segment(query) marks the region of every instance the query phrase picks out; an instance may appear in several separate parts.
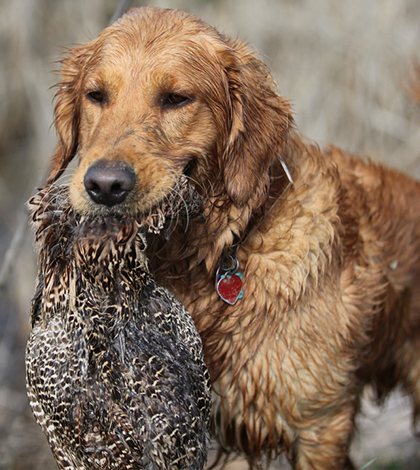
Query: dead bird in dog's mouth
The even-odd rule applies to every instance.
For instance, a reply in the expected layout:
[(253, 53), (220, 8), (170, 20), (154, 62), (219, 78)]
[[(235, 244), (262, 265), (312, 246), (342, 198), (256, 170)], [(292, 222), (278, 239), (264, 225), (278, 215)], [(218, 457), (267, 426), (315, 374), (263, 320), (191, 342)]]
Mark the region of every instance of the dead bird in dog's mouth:
[(156, 284), (149, 269), (145, 252), (147, 232), (159, 232), (169, 225), (172, 218), (198, 215), (200, 203), (198, 196), (187, 183), (181, 182), (175, 198), (140, 220), (130, 217), (107, 216), (92, 218), (76, 215), (68, 203), (68, 186), (51, 185), (41, 190), (29, 201), (38, 254), (39, 270), (31, 314), (32, 330), (26, 349), (27, 389), (31, 407), (48, 440), (59, 467), (63, 469), (202, 469), (206, 462), (209, 443), (208, 431), (211, 403), (209, 375), (204, 361), (201, 339), (189, 314), (178, 299), (166, 289)]

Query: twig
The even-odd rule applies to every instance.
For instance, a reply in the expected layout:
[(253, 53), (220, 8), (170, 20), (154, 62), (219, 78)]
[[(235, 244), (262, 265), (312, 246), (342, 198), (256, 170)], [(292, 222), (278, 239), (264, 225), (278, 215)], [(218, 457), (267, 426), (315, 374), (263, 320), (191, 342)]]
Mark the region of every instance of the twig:
[[(9, 275), (13, 264), (19, 256), (19, 251), (23, 243), (25, 235), (29, 227), (28, 220), (28, 215), (26, 209), (21, 209), (19, 216), (19, 220), (17, 228), (13, 236), (9, 247), (6, 252), (3, 262), (0, 268), (0, 290), (2, 290), (7, 284), (9, 280)], [(46, 170), (37, 180), (34, 187), (33, 183), (29, 185), (29, 188), (27, 194), (32, 193), (33, 187), (38, 188), (44, 185), (48, 174)]]
[(365, 464), (362, 467), (361, 466), (359, 470), (364, 470), (366, 469), (373, 464), (376, 460), (376, 458), (375, 458), (371, 460)]
[(132, 2), (132, 0), (121, 0), (112, 17), (109, 23), (109, 25), (113, 24), (116, 20), (120, 18), (128, 9), (130, 6)]
[(5, 255), (0, 271), (0, 289), (3, 289), (7, 284), (11, 267), (18, 257), (18, 253), (23, 243), (24, 237), (28, 227), (27, 216), (25, 212), (20, 218), (20, 220), (9, 247)]

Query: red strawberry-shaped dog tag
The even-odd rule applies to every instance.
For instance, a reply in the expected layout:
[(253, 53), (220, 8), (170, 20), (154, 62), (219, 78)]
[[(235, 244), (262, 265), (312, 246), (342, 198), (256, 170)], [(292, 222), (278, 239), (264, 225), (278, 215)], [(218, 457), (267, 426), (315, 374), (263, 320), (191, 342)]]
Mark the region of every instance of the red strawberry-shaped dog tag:
[(219, 268), (217, 274), (216, 289), (221, 299), (231, 305), (234, 305), (238, 299), (242, 298), (243, 294), (243, 290), (242, 273), (227, 273), (221, 274), (222, 268)]

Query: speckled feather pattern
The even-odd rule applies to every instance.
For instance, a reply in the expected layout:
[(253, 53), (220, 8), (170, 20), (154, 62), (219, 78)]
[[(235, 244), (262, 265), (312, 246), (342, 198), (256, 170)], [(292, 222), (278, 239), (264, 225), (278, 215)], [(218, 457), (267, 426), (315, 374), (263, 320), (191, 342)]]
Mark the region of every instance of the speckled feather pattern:
[(144, 251), (146, 232), (160, 230), (165, 224), (165, 210), (178, 217), (180, 209), (171, 204), (140, 221), (130, 218), (85, 218), (75, 215), (68, 203), (68, 187), (52, 185), (38, 192), (29, 202), (39, 255), (39, 271), (36, 291), (32, 304), (32, 330), (26, 349), (27, 389), (31, 407), (48, 440), (60, 469), (201, 469), (205, 465), (209, 441), (208, 426), (211, 408), (209, 375), (203, 357), (201, 340), (192, 320), (183, 306), (171, 293), (154, 282)]

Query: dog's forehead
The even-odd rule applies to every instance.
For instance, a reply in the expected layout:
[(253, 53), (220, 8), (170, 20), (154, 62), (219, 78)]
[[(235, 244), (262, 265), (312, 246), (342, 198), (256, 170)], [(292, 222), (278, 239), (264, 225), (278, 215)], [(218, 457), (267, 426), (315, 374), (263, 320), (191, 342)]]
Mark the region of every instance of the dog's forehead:
[[(164, 10), (156, 8), (139, 8), (131, 10), (119, 20), (103, 31), (102, 35), (110, 37), (114, 40), (129, 41), (134, 44), (141, 47), (150, 47), (156, 44), (166, 43), (169, 44), (179, 42), (189, 38), (191, 40), (200, 38), (204, 36), (213, 37), (218, 37), (217, 31), (206, 23), (195, 16), (174, 10)], [(152, 14), (142, 14), (143, 10), (154, 13)]]
[[(210, 34), (205, 30), (195, 30), (194, 34), (185, 34), (185, 28), (181, 25), (165, 28), (157, 28), (148, 21), (128, 22), (129, 28), (126, 27), (126, 21), (121, 21), (114, 25), (111, 30), (105, 30), (102, 36), (99, 36), (99, 51), (91, 65), (89, 74), (91, 78), (96, 76), (99, 81), (108, 82), (108, 76), (114, 77), (120, 73), (122, 83), (138, 82), (141, 76), (147, 80), (153, 80), (155, 85), (167, 81), (169, 87), (172, 80), (190, 83), (194, 85), (203, 82), (208, 82), (208, 77), (212, 77), (213, 86), (223, 80), (223, 68), (218, 57), (218, 49), (225, 47), (220, 39)], [(192, 31), (187, 27), (188, 32)]]
[(217, 50), (222, 44), (219, 33), (212, 27), (194, 15), (188, 14), (175, 10), (165, 10), (157, 8), (144, 7), (131, 10), (118, 21), (105, 30), (97, 37), (102, 46), (102, 51), (115, 57), (127, 60), (131, 57), (138, 57), (147, 58), (150, 62), (155, 58), (160, 61), (167, 59), (169, 65), (173, 61), (179, 61), (183, 62), (200, 58), (204, 61), (206, 56), (210, 56), (214, 59)]

